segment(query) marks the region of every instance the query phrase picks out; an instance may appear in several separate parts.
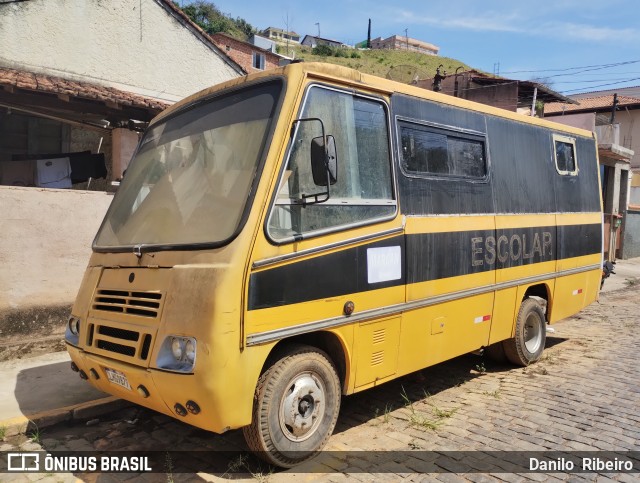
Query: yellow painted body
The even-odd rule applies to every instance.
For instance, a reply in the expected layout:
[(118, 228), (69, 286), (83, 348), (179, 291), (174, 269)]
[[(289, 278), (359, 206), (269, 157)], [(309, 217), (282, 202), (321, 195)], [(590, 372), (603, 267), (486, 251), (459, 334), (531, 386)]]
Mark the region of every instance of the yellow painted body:
[[(549, 275), (534, 284), (547, 287), (550, 323), (575, 313), (597, 298), (601, 271), (597, 269), (556, 279), (556, 271), (597, 264), (601, 261), (598, 255), (562, 260), (369, 291), (263, 309), (247, 310), (250, 276), (267, 268), (254, 268), (253, 262), (315, 249), (313, 254), (271, 264), (268, 269), (364, 244), (360, 241), (340, 246), (331, 245), (367, 236), (382, 239), (392, 237), (388, 232), (408, 234), (589, 223), (600, 223), (601, 214), (519, 215), (404, 217), (401, 206), (392, 219), (279, 246), (268, 241), (263, 230), (270, 200), (278, 182), (278, 174), (286, 152), (291, 124), (300, 108), (305, 86), (314, 81), (387, 97), (393, 92), (400, 92), (517, 121), (541, 125), (549, 123), (383, 79), (335, 66), (299, 64), (231, 81), (197, 94), (160, 114), (156, 122), (185, 104), (210, 93), (260, 77), (277, 76), (286, 77), (286, 92), (249, 216), (240, 234), (226, 247), (205, 250), (148, 252), (139, 257), (131, 253), (93, 253), (72, 312), (81, 322), (79, 345), (67, 345), (72, 359), (87, 375), (92, 368), (101, 377), (88, 380), (99, 389), (208, 430), (220, 432), (250, 424), (255, 386), (268, 356), (279, 340), (247, 345), (248, 337), (329, 319), (341, 320), (325, 330), (338, 341), (344, 359), (343, 394), (350, 394), (513, 336), (515, 317), (529, 284), (517, 285), (519, 278)], [(156, 317), (103, 311), (95, 309), (100, 289), (162, 294)], [(179, 374), (156, 369), (155, 362), (162, 340), (170, 334), (197, 338), (197, 357), (193, 374)], [(406, 304), (454, 293), (490, 287), (482, 293), (415, 308)], [(94, 337), (132, 347), (132, 356), (88, 345), (90, 326)], [(388, 312), (352, 322), (342, 312), (347, 301), (353, 302), (356, 314), (385, 308)], [(126, 375), (131, 391), (108, 381), (104, 369), (114, 369)], [(202, 408), (198, 415), (177, 416), (173, 406), (178, 403), (184, 406), (189, 399)], [(115, 340), (110, 335), (121, 329), (139, 334), (136, 341)], [(554, 129), (585, 136), (585, 131), (554, 125)], [(140, 357), (145, 338), (150, 339), (146, 360)], [(492, 290), (496, 283), (516, 281), (514, 286)], [(142, 384), (150, 395), (144, 398), (136, 389)], [(107, 327), (106, 334), (98, 335), (99, 327)]]

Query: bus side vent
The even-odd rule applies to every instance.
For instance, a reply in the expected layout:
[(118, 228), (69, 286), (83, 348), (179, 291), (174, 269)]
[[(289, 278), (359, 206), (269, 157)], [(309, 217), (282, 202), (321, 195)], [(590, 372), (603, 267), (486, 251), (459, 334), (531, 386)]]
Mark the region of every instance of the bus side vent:
[(156, 318), (160, 311), (162, 300), (162, 294), (157, 292), (150, 292), (130, 291), (99, 289), (97, 292), (93, 302), (93, 309), (101, 311), (129, 314), (143, 317)]
[(373, 344), (383, 343), (385, 339), (385, 328), (381, 328), (376, 330), (373, 332), (373, 338), (372, 340)]
[(371, 363), (372, 366), (382, 364), (384, 361), (384, 351), (377, 351), (379, 352), (375, 352), (372, 354)]

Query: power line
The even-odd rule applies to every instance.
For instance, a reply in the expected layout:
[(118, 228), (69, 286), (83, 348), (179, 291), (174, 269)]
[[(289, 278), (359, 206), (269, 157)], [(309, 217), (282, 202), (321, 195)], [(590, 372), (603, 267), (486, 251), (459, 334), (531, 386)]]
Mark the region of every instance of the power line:
[(572, 67), (558, 69), (549, 69), (531, 70), (509, 71), (502, 72), (502, 74), (531, 73), (546, 72), (565, 72), (573, 70), (584, 69), (601, 69), (614, 67), (622, 65), (626, 65), (631, 64), (640, 63), (640, 60), (634, 60), (630, 61), (627, 61), (616, 63), (593, 65)]
[[(589, 86), (589, 89), (599, 88), (600, 87), (604, 87), (626, 83), (640, 80), (640, 77), (636, 77), (638, 78), (633, 78), (622, 81), (610, 83), (607, 83), (594, 86)], [(575, 89), (569, 90), (562, 92), (565, 93), (580, 91), (585, 89), (587, 88), (579, 88)]]

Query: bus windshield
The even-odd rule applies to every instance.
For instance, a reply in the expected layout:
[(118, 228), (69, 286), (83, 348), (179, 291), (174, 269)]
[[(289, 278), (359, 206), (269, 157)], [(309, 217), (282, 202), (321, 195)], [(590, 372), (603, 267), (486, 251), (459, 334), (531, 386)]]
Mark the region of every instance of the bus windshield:
[(94, 246), (99, 251), (144, 245), (222, 244), (232, 238), (239, 230), (252, 188), (256, 181), (281, 89), (280, 81), (257, 85), (216, 97), (176, 114), (151, 127), (145, 134), (97, 235)]

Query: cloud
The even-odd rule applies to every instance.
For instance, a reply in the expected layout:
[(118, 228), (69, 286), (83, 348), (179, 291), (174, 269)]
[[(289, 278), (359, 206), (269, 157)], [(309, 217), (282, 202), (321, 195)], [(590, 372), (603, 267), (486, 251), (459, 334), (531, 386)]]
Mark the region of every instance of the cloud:
[(441, 17), (431, 15), (425, 16), (418, 15), (408, 10), (402, 10), (397, 18), (397, 22), (426, 25), (455, 30), (465, 30), (479, 32), (496, 32), (513, 33), (537, 37), (550, 37), (558, 39), (597, 42), (627, 42), (640, 40), (640, 31), (632, 28), (620, 28), (604, 27), (577, 23), (550, 21), (546, 21), (539, 17), (524, 16), (514, 12), (509, 14), (484, 12), (482, 15), (462, 16), (452, 13), (451, 16)]
[(450, 17), (420, 16), (409, 11), (404, 10), (400, 12), (398, 21), (403, 22), (409, 22), (417, 24), (429, 25), (452, 29), (460, 29), (476, 31), (511, 32), (521, 32), (522, 28), (519, 26), (518, 15), (514, 14), (508, 15), (490, 14), (463, 17), (454, 14)]
[(562, 23), (551, 22), (544, 25), (543, 29), (552, 33), (556, 37), (564, 37), (579, 40), (603, 42), (608, 41), (624, 42), (640, 40), (640, 32), (636, 30), (628, 28), (620, 28), (598, 27), (584, 24)]

